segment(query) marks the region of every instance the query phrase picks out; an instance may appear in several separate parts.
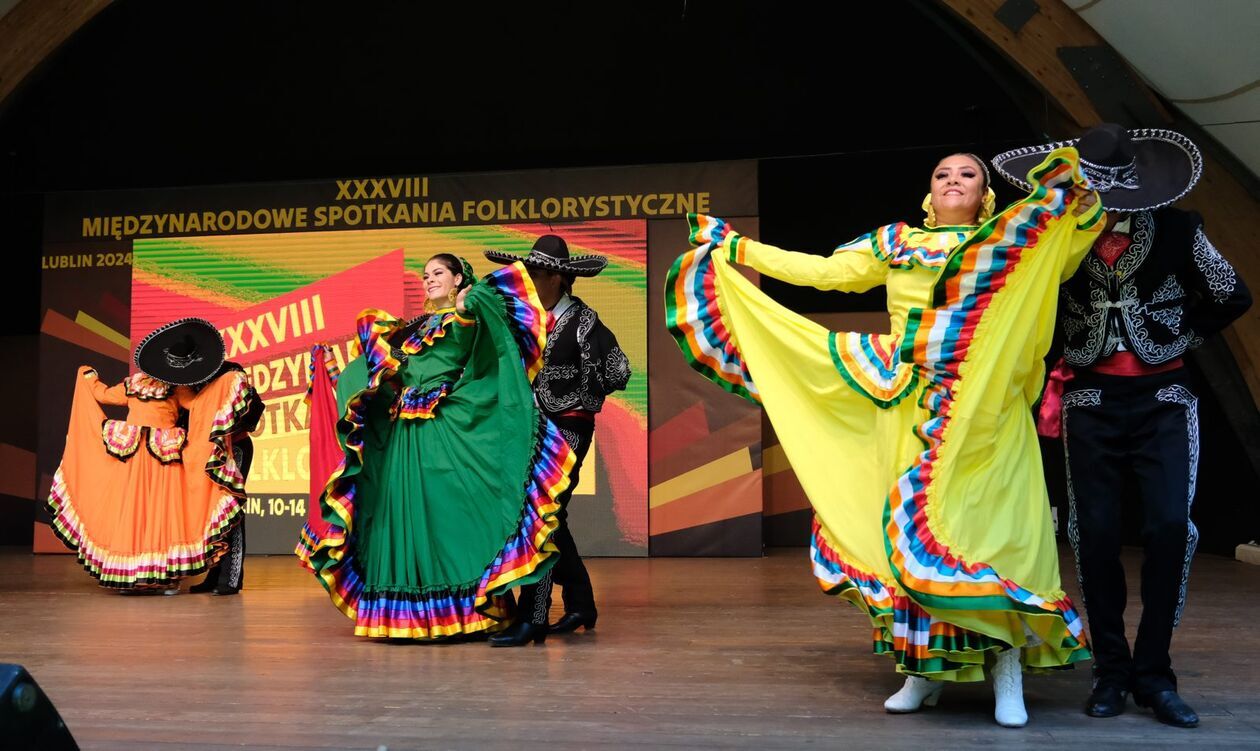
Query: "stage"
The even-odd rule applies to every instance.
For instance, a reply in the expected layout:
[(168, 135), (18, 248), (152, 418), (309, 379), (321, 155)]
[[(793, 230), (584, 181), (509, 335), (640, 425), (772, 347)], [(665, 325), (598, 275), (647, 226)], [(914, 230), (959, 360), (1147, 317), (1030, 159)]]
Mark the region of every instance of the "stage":
[[(1089, 687), (1089, 668), (1024, 678), (1030, 722), (1025, 730), (1001, 730), (992, 721), (992, 693), (988, 683), (949, 686), (937, 708), (904, 717), (885, 714), (881, 702), (901, 684), (889, 659), (870, 654), (869, 626), (856, 610), (818, 592), (802, 549), (774, 550), (764, 559), (595, 559), (589, 563), (601, 609), (597, 631), (549, 639), (545, 646), (491, 650), (486, 644), (422, 645), (371, 642), (351, 636), (351, 622), (333, 608), (321, 586), (290, 557), (250, 557), (246, 563), (246, 590), (239, 596), (124, 597), (99, 589), (70, 556), (37, 556), (11, 550), (0, 554), (0, 662), (22, 663), (51, 698), (83, 749), (121, 751), (195, 749), (490, 749), (675, 748), (679, 749), (954, 748), (987, 745), (1087, 748), (1114, 745), (1260, 747), (1260, 568), (1213, 556), (1196, 558), (1185, 618), (1172, 646), (1183, 695), (1203, 716), (1200, 729), (1167, 728), (1133, 705), (1119, 719), (1091, 719), (1080, 711)], [(1140, 553), (1125, 552), (1134, 598)], [(1069, 565), (1062, 574), (1075, 596), (1075, 576)]]

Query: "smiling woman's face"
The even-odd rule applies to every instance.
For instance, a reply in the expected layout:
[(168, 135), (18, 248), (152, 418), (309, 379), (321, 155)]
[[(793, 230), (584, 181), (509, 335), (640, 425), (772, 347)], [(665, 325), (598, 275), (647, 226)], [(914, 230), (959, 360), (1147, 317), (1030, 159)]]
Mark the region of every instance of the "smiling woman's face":
[(424, 269), (423, 279), (428, 299), (437, 304), (449, 304), (451, 300), (450, 294), (463, 279), (462, 274), (453, 274), (439, 258), (429, 260)]
[(957, 154), (944, 158), (935, 168), (931, 182), (931, 201), (939, 225), (966, 225), (975, 224), (981, 208), (986, 188), (984, 173), (981, 168), (970, 156)]

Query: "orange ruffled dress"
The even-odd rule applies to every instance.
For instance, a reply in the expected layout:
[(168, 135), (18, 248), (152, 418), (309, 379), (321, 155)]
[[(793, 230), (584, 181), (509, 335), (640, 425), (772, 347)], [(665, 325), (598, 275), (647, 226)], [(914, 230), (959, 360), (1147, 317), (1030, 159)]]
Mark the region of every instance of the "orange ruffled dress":
[[(245, 482), (231, 452), (232, 435), (241, 433), (253, 390), (244, 372), (228, 371), (197, 392), (187, 387), (174, 387), (138, 372), (112, 388), (102, 384), (92, 368), (82, 367), (78, 370), (64, 455), (53, 480), (47, 504), (53, 530), (102, 586), (122, 589), (147, 586), (166, 586), (183, 577), (201, 573), (227, 550), (223, 538), (241, 516)], [(108, 419), (100, 405), (127, 406), (125, 420)], [(181, 408), (188, 410), (187, 429), (178, 425)]]

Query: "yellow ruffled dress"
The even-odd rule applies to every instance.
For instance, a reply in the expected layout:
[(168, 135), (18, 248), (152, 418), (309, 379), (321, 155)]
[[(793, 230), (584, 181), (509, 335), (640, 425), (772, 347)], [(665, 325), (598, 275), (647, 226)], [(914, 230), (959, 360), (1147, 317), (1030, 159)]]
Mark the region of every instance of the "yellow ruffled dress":
[[(1055, 151), (1029, 175), (1036, 190), (980, 227), (922, 229), (900, 224), (883, 227), (839, 248), (829, 257), (784, 251), (741, 237), (719, 219), (692, 216), (692, 242), (699, 246), (675, 262), (666, 285), (667, 323), (692, 367), (733, 393), (762, 404), (815, 511), (811, 556), (815, 575), (825, 591), (848, 599), (871, 617), (876, 652), (894, 655), (900, 671), (942, 680), (981, 681), (984, 652), (1018, 646), (1026, 668), (1056, 668), (1089, 658), (1081, 619), (1061, 587), (1057, 552), (1031, 408), (1043, 384), (1043, 358), (1051, 343), (1059, 284), (1072, 274), (1102, 227), (1100, 206), (1073, 215), (1086, 190), (1074, 148)], [(834, 333), (777, 304), (731, 266), (738, 263), (791, 283), (854, 293), (886, 285), (893, 334)]]

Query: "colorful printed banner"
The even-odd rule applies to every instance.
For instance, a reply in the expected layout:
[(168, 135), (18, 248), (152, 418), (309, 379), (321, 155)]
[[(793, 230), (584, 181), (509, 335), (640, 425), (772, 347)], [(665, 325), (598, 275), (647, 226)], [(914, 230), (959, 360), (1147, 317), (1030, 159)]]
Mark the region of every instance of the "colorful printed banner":
[[(610, 264), (598, 277), (577, 279), (574, 293), (597, 310), (630, 358), (633, 376), (627, 389), (608, 398), (570, 510), (570, 523), (585, 555), (647, 555), (649, 545), (648, 362), (650, 312), (661, 305), (660, 291), (648, 285), (650, 227), (679, 225), (686, 210), (755, 216), (757, 170), (752, 162), (335, 180), (325, 182), (56, 195), (47, 200), (43, 290), (41, 424), (38, 465), (43, 496), (64, 446), (65, 401), (76, 365), (93, 364), (109, 382), (129, 373), (131, 345), (158, 326), (182, 317), (206, 317), (222, 332), (229, 359), (245, 367), (268, 407), (255, 435), (255, 453), (248, 484), (249, 552), (290, 553), (310, 502), (309, 415), (304, 401), (311, 345), (326, 342), (341, 365), (351, 357), (356, 313), (370, 306), (410, 318), (423, 310), (422, 270), (430, 256), (444, 251), (468, 258), (479, 276), (495, 268), (481, 253), (489, 248), (526, 254), (540, 234), (563, 235), (572, 253), (607, 255)], [(698, 501), (671, 505), (667, 534), (725, 536), (717, 522), (733, 514), (728, 498), (714, 508)], [(682, 234), (670, 232), (656, 250), (655, 258), (676, 255)], [(705, 456), (703, 435), (696, 444), (680, 443), (672, 453), (681, 468), (695, 448)], [(751, 508), (760, 481), (737, 488), (735, 506)], [(735, 441), (756, 460), (756, 437)], [(728, 541), (715, 547), (702, 542), (696, 549), (732, 550)], [(746, 554), (754, 549), (740, 541), (735, 547)]]

